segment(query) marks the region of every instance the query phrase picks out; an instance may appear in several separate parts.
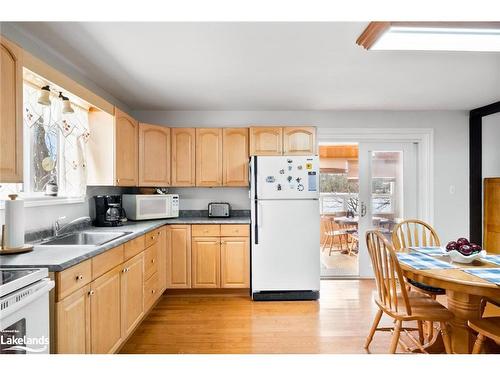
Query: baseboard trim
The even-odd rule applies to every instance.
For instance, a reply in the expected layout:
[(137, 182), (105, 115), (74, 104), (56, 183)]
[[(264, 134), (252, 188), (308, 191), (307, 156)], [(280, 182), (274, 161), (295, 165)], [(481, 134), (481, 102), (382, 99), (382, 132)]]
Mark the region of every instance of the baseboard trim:
[(318, 300), (320, 295), (320, 291), (264, 291), (262, 292), (257, 292), (252, 294), (252, 299), (255, 301), (303, 301)]
[(248, 297), (250, 296), (250, 289), (246, 288), (228, 288), (198, 289), (168, 289), (164, 292), (164, 296), (186, 296), (190, 297), (211, 296), (235, 296), (239, 297), (243, 296)]

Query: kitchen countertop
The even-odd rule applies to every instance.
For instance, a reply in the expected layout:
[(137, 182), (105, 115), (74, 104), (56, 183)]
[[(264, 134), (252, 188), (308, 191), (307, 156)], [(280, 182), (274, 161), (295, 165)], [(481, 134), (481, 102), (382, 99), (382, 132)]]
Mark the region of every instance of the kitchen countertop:
[(127, 232), (131, 233), (106, 243), (100, 246), (86, 245), (61, 245), (55, 246), (35, 244), (33, 251), (24, 254), (0, 255), (0, 268), (48, 268), (50, 272), (56, 272), (61, 271), (98, 255), (106, 251), (146, 233), (161, 226), (171, 224), (250, 224), (250, 217), (215, 218), (201, 217), (179, 217), (179, 218), (156, 220), (142, 221), (129, 221), (118, 227), (93, 227), (87, 228), (84, 230)]

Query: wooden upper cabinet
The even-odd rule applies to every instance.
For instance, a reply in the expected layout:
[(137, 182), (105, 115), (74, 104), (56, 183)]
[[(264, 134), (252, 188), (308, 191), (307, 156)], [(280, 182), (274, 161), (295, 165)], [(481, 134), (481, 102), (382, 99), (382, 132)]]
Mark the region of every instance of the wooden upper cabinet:
[(167, 257), (166, 261), (167, 265), (167, 273), (166, 287), (171, 289), (182, 288), (191, 288), (191, 225), (169, 225), (167, 228)]
[(223, 175), (223, 186), (248, 186), (249, 182), (248, 178), (249, 152), (249, 132), (248, 128), (223, 128)]
[(106, 354), (115, 352), (122, 340), (121, 330), (122, 330), (120, 317), (121, 313), (121, 276), (122, 266), (119, 265), (93, 281), (90, 285), (91, 289), (90, 293), (91, 307), (91, 352), (94, 354)]
[(79, 289), (61, 301), (55, 303), (55, 352), (61, 354), (82, 354), (91, 352), (91, 346), (90, 323), (91, 319), (90, 300), (90, 286), (88, 285)]
[(282, 149), (283, 129), (280, 127), (250, 127), (250, 155), (254, 155), (265, 156), (282, 155)]
[(221, 240), (221, 288), (248, 288), (250, 284), (250, 269), (249, 260), (250, 256), (249, 237), (223, 237)]
[(170, 185), (170, 129), (166, 127), (140, 123), (139, 126), (139, 186), (143, 186), (162, 187)]
[(0, 182), (8, 183), (23, 182), (23, 131), (22, 94), (23, 74), (22, 69), (23, 65), (22, 60), (23, 54), (21, 48), (0, 36), (0, 45), (1, 49), (0, 64), (0, 143), (1, 147), (0, 158)]
[(222, 179), (223, 135), (222, 128), (196, 128), (196, 186), (222, 186)]
[(115, 170), (116, 186), (137, 186), (138, 180), (138, 122), (130, 116), (117, 108), (115, 108)]
[(316, 143), (316, 127), (283, 127), (283, 155), (313, 155), (317, 154)]
[(171, 186), (195, 186), (195, 145), (196, 133), (194, 128), (171, 128)]

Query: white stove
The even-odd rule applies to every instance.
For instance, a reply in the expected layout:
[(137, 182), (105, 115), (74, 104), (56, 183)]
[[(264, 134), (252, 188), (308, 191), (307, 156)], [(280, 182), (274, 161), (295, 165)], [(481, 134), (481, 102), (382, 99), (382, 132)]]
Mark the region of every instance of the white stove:
[(49, 292), (54, 286), (54, 282), (48, 278), (48, 270), (43, 268), (38, 269), (9, 268), (11, 269), (0, 269), (0, 354), (16, 354), (49, 353)]

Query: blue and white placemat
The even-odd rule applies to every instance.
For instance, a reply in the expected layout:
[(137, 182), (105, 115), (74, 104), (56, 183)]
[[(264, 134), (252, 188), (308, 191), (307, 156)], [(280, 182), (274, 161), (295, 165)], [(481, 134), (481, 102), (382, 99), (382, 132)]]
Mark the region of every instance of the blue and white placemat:
[(465, 272), (476, 276), (477, 276), (485, 280), (495, 284), (500, 285), (500, 268), (467, 268), (462, 270)]
[(456, 266), (451, 264), (431, 257), (422, 253), (418, 252), (414, 252), (412, 253), (397, 253), (397, 256), (400, 262), (405, 264), (413, 268), (418, 270), (433, 269), (452, 269), (457, 268)]
[(430, 256), (441, 256), (446, 255), (446, 251), (444, 247), (436, 246), (422, 246), (418, 247), (414, 246), (416, 247), (410, 247), (410, 249), (423, 253)]
[(500, 255), (486, 255), (481, 259), (487, 262), (495, 264), (500, 266)]

